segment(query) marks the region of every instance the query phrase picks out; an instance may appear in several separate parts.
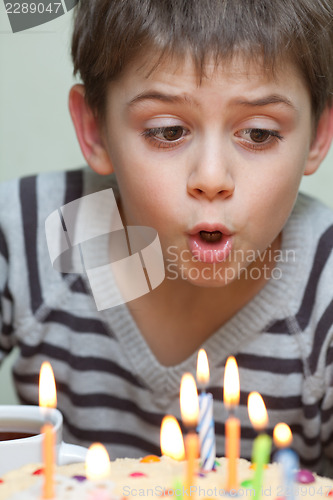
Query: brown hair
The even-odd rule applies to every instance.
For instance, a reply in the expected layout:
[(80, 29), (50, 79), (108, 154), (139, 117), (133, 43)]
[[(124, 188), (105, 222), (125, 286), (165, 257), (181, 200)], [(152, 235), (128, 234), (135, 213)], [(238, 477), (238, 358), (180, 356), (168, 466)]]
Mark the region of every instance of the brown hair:
[(159, 58), (150, 69), (154, 68), (164, 56), (182, 58), (188, 51), (192, 54), (198, 73), (202, 78), (205, 59), (208, 55), (214, 57), (216, 62), (231, 58), (236, 51), (241, 51), (251, 61), (263, 60), (264, 67), (274, 71), (276, 63), (289, 57), (299, 68), (310, 91), (314, 116), (316, 123), (326, 104), (332, 104), (333, 74), (333, 0), (79, 0), (76, 8), (72, 44), (72, 56), (74, 64), (74, 74), (79, 73), (86, 89), (86, 100), (101, 119), (104, 115), (106, 90), (108, 82), (118, 77), (124, 68), (136, 57), (145, 53), (158, 54)]

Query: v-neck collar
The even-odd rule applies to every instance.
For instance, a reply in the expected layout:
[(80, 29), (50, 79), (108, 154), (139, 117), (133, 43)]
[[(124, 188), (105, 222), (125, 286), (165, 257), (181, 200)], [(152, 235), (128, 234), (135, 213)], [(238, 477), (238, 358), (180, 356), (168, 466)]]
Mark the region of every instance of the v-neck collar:
[[(206, 349), (212, 373), (220, 371), (222, 365), (228, 356), (237, 352), (264, 332), (273, 320), (281, 319), (293, 314), (297, 305), (297, 291), (304, 282), (305, 277), (300, 271), (301, 262), (309, 248), (305, 240), (309, 238), (309, 224), (305, 229), (303, 207), (306, 202), (304, 198), (300, 197), (283, 231), (281, 249), (281, 256), (295, 255), (291, 262), (286, 258), (276, 264), (274, 275), (282, 279), (276, 279), (272, 278), (251, 301), (205, 341), (202, 346)], [(174, 366), (163, 366), (155, 357), (139, 330), (126, 304), (100, 312), (111, 327), (127, 356), (131, 371), (151, 390), (160, 394), (169, 393), (178, 394), (180, 379), (183, 373), (190, 372), (195, 376), (197, 352), (195, 352), (182, 362)]]

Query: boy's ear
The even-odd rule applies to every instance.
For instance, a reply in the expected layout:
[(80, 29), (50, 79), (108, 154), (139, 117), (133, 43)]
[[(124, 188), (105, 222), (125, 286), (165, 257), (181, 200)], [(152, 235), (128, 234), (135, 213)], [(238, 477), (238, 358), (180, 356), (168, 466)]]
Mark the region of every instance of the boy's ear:
[(321, 163), (324, 159), (328, 152), (332, 141), (333, 135), (333, 106), (331, 107), (327, 106), (321, 116), (319, 120), (315, 136), (311, 145), (305, 170), (303, 175), (311, 175), (317, 170)]
[(85, 90), (84, 86), (80, 84), (76, 84), (71, 89), (69, 95), (69, 108), (76, 133), (83, 155), (91, 168), (98, 173), (102, 175), (107, 175), (113, 172), (113, 167), (106, 149), (104, 145), (101, 131), (101, 127), (95, 114), (88, 105), (85, 99)]

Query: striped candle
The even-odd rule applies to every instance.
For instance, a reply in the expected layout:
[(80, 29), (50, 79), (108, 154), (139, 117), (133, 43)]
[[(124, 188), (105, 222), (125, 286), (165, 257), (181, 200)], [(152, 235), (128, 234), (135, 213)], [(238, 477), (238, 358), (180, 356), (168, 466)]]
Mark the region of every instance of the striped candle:
[(216, 454), (215, 433), (213, 415), (213, 398), (211, 393), (202, 392), (199, 396), (199, 424), (197, 429), (199, 434), (201, 465), (201, 469), (205, 471), (209, 471), (214, 469)]
[(204, 349), (201, 349), (198, 354), (197, 369), (197, 380), (203, 390), (199, 396), (199, 423), (197, 429), (199, 435), (200, 447), (201, 469), (205, 471), (209, 471), (214, 469), (216, 454), (215, 434), (213, 414), (213, 398), (211, 393), (206, 393), (205, 389), (209, 381), (209, 368), (207, 355)]

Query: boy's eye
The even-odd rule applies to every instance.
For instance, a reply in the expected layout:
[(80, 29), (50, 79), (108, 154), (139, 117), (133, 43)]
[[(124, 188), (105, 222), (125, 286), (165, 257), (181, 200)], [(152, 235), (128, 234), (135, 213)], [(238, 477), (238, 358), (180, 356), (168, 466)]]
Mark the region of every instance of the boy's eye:
[(269, 130), (255, 129), (251, 129), (249, 133), (249, 135), (250, 139), (254, 142), (261, 143), (267, 141), (267, 140), (271, 135), (270, 131)]
[[(146, 139), (151, 141), (159, 147), (163, 148), (171, 147), (173, 143), (180, 143), (182, 138), (186, 136), (189, 132), (185, 127), (176, 125), (174, 126), (152, 128), (144, 130), (142, 134)], [(172, 143), (169, 146), (168, 143)]]
[(278, 141), (282, 141), (283, 137), (276, 131), (267, 129), (253, 128), (242, 130), (236, 133), (236, 136), (240, 138), (245, 146), (251, 149), (256, 150), (260, 150), (271, 146)]
[(173, 141), (177, 140), (181, 138), (183, 134), (183, 128), (179, 126), (174, 126), (176, 127), (168, 127), (161, 129), (160, 133), (155, 135), (161, 135), (163, 139), (167, 140), (168, 141)]

